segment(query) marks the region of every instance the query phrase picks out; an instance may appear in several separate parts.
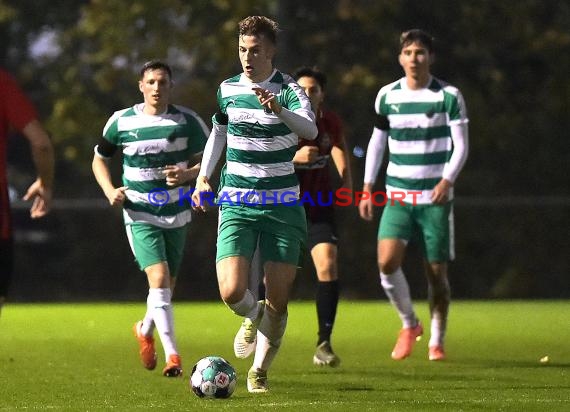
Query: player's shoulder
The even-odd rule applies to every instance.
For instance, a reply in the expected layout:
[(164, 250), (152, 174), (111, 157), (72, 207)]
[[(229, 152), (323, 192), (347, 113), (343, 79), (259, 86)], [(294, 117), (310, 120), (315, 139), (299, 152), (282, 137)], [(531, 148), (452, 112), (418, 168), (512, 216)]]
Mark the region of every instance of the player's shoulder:
[(270, 80), (271, 83), (281, 84), (281, 88), (284, 90), (288, 89), (293, 91), (297, 95), (303, 94), (302, 89), (296, 81), (292, 76), (286, 73), (276, 70), (273, 76)]
[(461, 93), (460, 92), (458, 88), (450, 83), (439, 78), (433, 77), (429, 88), (431, 89), (438, 90), (442, 90), (442, 91), (453, 95), (457, 95)]
[(176, 112), (193, 117), (198, 118), (199, 116), (195, 111), (185, 106), (180, 105), (176, 104), (172, 104), (168, 106), (172, 112), (176, 113)]
[(236, 83), (240, 82), (241, 76), (241, 74), (237, 74), (237, 75), (231, 77), (224, 80), (220, 83), (220, 86), (222, 86), (226, 84)]
[(273, 82), (281, 83), (286, 84), (292, 84), (290, 83), (298, 84), (295, 80), (290, 74), (276, 70), (275, 74), (274, 75), (271, 80)]
[(381, 87), (378, 93), (378, 97), (388, 94), (390, 92), (397, 90), (401, 90), (402, 88), (402, 78), (396, 80)]
[(112, 133), (116, 133), (120, 127), (120, 123), (122, 118), (128, 117), (136, 115), (136, 104), (135, 106), (115, 111), (108, 119), (105, 125), (103, 130), (103, 134), (106, 135), (110, 132)]
[(169, 113), (180, 114), (184, 117), (187, 124), (191, 124), (198, 125), (204, 130), (204, 133), (208, 134), (209, 130), (205, 123), (198, 113), (191, 109), (185, 106), (173, 104), (169, 104)]
[(136, 105), (134, 106), (118, 110), (113, 113), (110, 117), (108, 121), (109, 123), (115, 121), (116, 121), (120, 118), (125, 117), (132, 116), (136, 114)]

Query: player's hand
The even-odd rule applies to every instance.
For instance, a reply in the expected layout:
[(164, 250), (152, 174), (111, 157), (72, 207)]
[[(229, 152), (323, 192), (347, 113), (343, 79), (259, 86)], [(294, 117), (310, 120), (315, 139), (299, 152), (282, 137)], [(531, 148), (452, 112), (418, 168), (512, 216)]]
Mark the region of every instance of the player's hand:
[(303, 146), (296, 152), (293, 161), (294, 163), (303, 164), (311, 164), (315, 162), (318, 158), (319, 154), (319, 150), (317, 146)]
[(358, 205), (358, 207), (359, 213), (361, 218), (367, 221), (371, 221), (373, 219), (374, 215), (374, 210), (371, 195), (370, 197), (366, 199), (362, 199)]
[(52, 196), (52, 192), (51, 188), (46, 188), (39, 177), (28, 189), (26, 193), (23, 198), (24, 201), (32, 200), (32, 205), (30, 209), (30, 215), (32, 219), (44, 217), (49, 211), (51, 206)]
[(213, 200), (213, 191), (210, 185), (206, 176), (198, 176), (196, 183), (195, 189), (192, 195), (192, 208), (197, 211), (206, 212), (208, 207)]
[(179, 167), (175, 165), (170, 165), (163, 168), (163, 172), (166, 177), (166, 184), (169, 186), (177, 186), (185, 183), (192, 178), (189, 175), (189, 169), (184, 169)]
[(452, 186), (451, 182), (443, 178), (434, 188), (431, 197), (431, 199), (434, 204), (445, 204), (449, 199), (449, 192)]
[(112, 206), (119, 206), (123, 204), (126, 198), (126, 196), (125, 191), (129, 188), (126, 186), (121, 186), (123, 187), (115, 188), (111, 191), (109, 193), (105, 193), (106, 196), (109, 202)]
[(258, 87), (251, 88), (255, 93), (261, 105), (270, 111), (276, 114), (280, 114), (282, 107), (276, 99), (276, 95), (272, 92), (268, 90)]

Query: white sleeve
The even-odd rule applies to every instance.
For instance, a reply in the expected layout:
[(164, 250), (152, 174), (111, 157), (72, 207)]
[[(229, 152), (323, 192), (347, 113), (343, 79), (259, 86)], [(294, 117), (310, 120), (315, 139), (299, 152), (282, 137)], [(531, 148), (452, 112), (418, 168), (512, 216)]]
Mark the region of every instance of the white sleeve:
[(461, 170), (465, 163), (468, 156), (468, 128), (467, 123), (454, 123), (450, 125), (452, 143), (453, 141), (453, 152), (449, 161), (445, 164), (442, 177), (452, 183), (454, 183)]
[(369, 142), (366, 156), (364, 180), (364, 184), (374, 184), (383, 160), (384, 152), (388, 136), (388, 131), (379, 129), (380, 128), (375, 127)]
[(205, 176), (210, 178), (221, 156), (227, 142), (227, 125), (214, 124), (204, 149), (199, 176)]
[(288, 126), (291, 131), (303, 139), (312, 140), (316, 138), (318, 134), (318, 130), (315, 121), (315, 117), (312, 111), (304, 110), (297, 110), (294, 112), (282, 107), (281, 111), (277, 116)]

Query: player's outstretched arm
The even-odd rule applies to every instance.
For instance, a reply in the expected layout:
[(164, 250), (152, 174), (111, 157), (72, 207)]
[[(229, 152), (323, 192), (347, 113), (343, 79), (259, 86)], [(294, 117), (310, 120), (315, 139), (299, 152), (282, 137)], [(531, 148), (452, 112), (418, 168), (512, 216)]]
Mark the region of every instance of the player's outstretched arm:
[(32, 200), (32, 205), (30, 209), (30, 214), (32, 218), (40, 218), (46, 215), (49, 211), (51, 206), (54, 172), (54, 151), (51, 142), (47, 133), (38, 120), (33, 120), (25, 126), (22, 132), (29, 142), (33, 160), (38, 176), (32, 185), (28, 188), (27, 192), (23, 198), (24, 201)]
[(126, 198), (125, 192), (128, 188), (124, 186), (117, 188), (113, 185), (110, 170), (108, 164), (108, 160), (95, 153), (92, 163), (92, 169), (97, 182), (102, 189), (110, 204), (110, 205), (115, 206), (122, 205)]

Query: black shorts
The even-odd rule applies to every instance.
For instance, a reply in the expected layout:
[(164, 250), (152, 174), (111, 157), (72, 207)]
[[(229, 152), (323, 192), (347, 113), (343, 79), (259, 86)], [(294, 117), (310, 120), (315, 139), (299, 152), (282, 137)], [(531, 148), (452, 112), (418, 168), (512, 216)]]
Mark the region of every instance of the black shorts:
[(326, 220), (320, 220), (316, 222), (314, 221), (308, 220), (308, 240), (307, 247), (309, 251), (313, 249), (317, 244), (322, 243), (330, 243), (336, 245), (338, 241), (334, 219), (331, 218)]
[(8, 295), (7, 294), (12, 278), (13, 268), (14, 264), (13, 247), (13, 239), (9, 238), (10, 239), (0, 239), (0, 296), (4, 297)]

